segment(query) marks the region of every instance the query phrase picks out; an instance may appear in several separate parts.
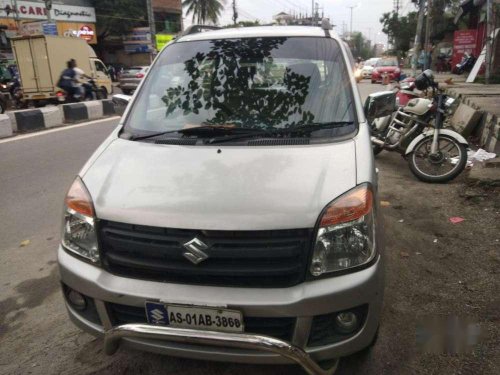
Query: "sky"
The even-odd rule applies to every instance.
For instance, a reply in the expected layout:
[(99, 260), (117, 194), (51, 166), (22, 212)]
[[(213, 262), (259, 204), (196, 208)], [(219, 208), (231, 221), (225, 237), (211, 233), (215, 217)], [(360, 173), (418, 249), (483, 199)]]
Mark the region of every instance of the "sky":
[[(339, 34), (342, 33), (343, 23), (345, 23), (346, 31), (350, 31), (350, 6), (356, 6), (353, 10), (353, 31), (360, 31), (368, 38), (377, 43), (387, 43), (387, 39), (386, 35), (382, 33), (382, 27), (379, 20), (383, 13), (388, 12), (394, 9), (394, 4), (396, 0), (316, 0), (320, 8), (324, 8), (325, 17), (330, 17), (331, 22), (336, 25), (335, 29)], [(253, 20), (258, 19), (263, 23), (267, 23), (271, 22), (274, 15), (282, 11), (289, 13), (311, 13), (312, 1), (308, 0), (236, 0), (239, 16), (239, 20)], [(232, 23), (232, 0), (225, 0), (225, 8), (220, 21), (221, 25)], [(415, 8), (410, 0), (399, 0), (402, 15)], [(189, 14), (185, 19), (185, 24), (190, 25), (191, 17)]]

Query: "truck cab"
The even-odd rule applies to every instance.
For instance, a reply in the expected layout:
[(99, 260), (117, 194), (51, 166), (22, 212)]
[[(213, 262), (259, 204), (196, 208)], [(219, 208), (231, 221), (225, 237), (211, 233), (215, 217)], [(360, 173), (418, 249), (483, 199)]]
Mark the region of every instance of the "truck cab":
[(55, 99), (58, 91), (57, 83), (62, 72), (66, 67), (67, 60), (75, 59), (82, 70), (88, 75), (95, 78), (97, 85), (106, 95), (112, 93), (112, 84), (105, 65), (97, 57), (92, 47), (88, 45), (86, 41), (78, 38), (53, 36), (35, 35), (37, 36), (20, 37), (12, 39), (12, 47), (18, 67), (24, 101), (32, 101), (36, 103), (45, 103)]

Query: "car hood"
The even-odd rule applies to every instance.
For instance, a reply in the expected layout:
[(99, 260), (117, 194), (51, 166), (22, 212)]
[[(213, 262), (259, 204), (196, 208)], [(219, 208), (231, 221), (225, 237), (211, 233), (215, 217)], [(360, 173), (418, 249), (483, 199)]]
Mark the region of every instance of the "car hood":
[(302, 146), (260, 147), (238, 146), (191, 146), (161, 145), (117, 139), (108, 146), (86, 171), (82, 178), (92, 197), (98, 218), (121, 222), (152, 226), (214, 230), (252, 230), (306, 228), (314, 227), (320, 213), (329, 202), (356, 185), (355, 141), (351, 140), (330, 144)]
[(372, 66), (365, 66), (361, 69), (364, 71), (373, 71), (374, 67)]

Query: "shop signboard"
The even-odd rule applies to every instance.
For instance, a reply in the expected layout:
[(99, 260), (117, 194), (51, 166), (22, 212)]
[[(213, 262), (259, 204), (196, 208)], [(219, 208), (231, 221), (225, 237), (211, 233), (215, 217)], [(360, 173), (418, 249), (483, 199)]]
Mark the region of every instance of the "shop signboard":
[(44, 36), (45, 35), (50, 35), (57, 36), (58, 34), (57, 26), (56, 23), (51, 23), (45, 22), (47, 23), (43, 23), (42, 27)]
[(461, 62), (462, 58), (465, 53), (474, 54), (477, 58), (477, 30), (473, 29), (467, 30), (461, 30), (455, 31), (454, 35), (453, 52), (452, 60), (451, 64), (454, 66)]
[(156, 46), (158, 50), (158, 51), (162, 50), (165, 45), (172, 41), (175, 36), (174, 34), (156, 34)]
[(131, 34), (127, 35), (124, 39), (123, 43), (125, 52), (129, 54), (142, 53), (150, 53), (154, 51), (151, 42), (151, 38), (150, 29), (147, 27), (141, 27), (139, 28), (134, 28)]
[[(76, 22), (81, 22), (96, 23), (96, 18), (95, 9), (92, 7), (76, 6), (53, 3), (51, 12), (52, 19), (57, 21)], [(47, 11), (43, 2), (27, 1), (18, 0), (17, 3), (18, 14), (20, 19), (24, 19), (43, 20), (47, 19)], [(14, 6), (12, 0), (0, 0), (0, 9), (4, 10), (0, 15), (7, 17), (6, 11), (8, 10), (12, 13), (14, 13)]]

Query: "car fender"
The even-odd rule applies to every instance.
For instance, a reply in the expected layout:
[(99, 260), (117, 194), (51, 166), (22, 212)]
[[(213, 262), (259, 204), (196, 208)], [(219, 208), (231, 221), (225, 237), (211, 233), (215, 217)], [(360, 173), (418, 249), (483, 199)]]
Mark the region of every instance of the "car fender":
[[(421, 134), (412, 141), (409, 145), (406, 150), (405, 155), (407, 155), (413, 152), (416, 145), (423, 139), (428, 136), (432, 136), (433, 135), (435, 130), (433, 129)], [(468, 146), (468, 143), (464, 137), (458, 133), (452, 130), (446, 129), (440, 129), (440, 134), (448, 135), (449, 136), (454, 139), (461, 144)]]

